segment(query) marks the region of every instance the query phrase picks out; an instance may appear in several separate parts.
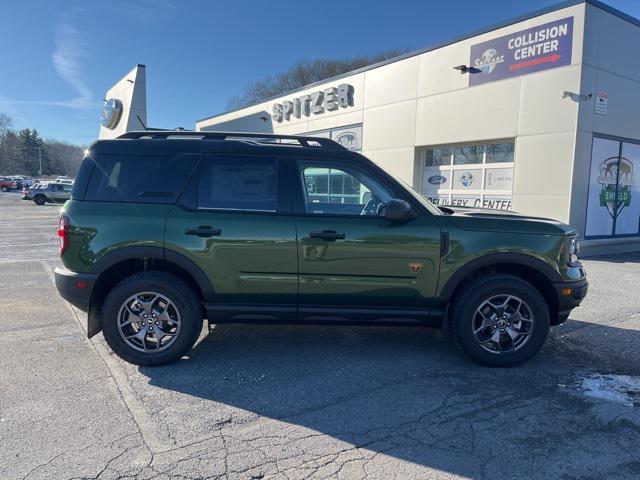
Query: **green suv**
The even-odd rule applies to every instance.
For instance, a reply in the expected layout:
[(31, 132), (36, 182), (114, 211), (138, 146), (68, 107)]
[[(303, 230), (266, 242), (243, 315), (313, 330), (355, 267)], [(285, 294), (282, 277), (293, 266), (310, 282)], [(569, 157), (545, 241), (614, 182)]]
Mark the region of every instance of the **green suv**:
[(88, 313), (88, 337), (102, 331), (111, 348), (125, 360), (140, 365), (160, 365), (177, 360), (193, 346), (201, 333), (203, 318), (210, 323), (329, 324), (447, 326), (462, 351), (476, 361), (489, 366), (511, 366), (527, 360), (540, 350), (551, 326), (562, 324), (587, 293), (587, 280), (577, 256), (576, 230), (560, 222), (495, 211), (438, 208), (369, 160), (328, 139), (239, 133), (151, 131), (126, 133), (117, 139), (96, 141), (81, 164), (70, 199), (62, 209), (58, 231), (63, 268), (55, 269), (56, 285), (62, 297)]

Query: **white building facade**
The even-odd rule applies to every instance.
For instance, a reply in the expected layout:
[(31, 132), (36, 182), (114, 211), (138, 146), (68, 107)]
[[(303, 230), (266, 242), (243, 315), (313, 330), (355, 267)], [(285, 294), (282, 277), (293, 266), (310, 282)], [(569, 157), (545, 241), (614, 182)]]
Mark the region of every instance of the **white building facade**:
[(584, 240), (583, 247), (590, 253), (620, 252), (640, 249), (640, 59), (640, 21), (596, 1), (567, 2), (454, 41), (412, 53), (333, 78), (251, 106), (197, 121), (196, 130), (247, 131), (328, 136), (363, 154), (431, 199), (434, 203), (513, 210), (525, 214), (554, 218), (578, 227)]

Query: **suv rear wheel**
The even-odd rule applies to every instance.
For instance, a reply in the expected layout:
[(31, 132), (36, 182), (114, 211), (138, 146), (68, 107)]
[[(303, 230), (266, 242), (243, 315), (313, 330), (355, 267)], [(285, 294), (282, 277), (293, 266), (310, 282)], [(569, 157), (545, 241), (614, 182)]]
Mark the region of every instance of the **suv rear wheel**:
[(179, 277), (165, 272), (151, 271), (135, 274), (121, 281), (107, 296), (101, 312), (102, 326), (105, 339), (114, 352), (128, 362), (143, 366), (163, 365), (177, 360), (193, 347), (201, 332), (203, 318), (197, 297), (191, 288)]
[(536, 354), (542, 347), (549, 331), (549, 310), (543, 297), (533, 285), (516, 276), (504, 274), (491, 274), (470, 282), (455, 296), (451, 311), (451, 323), (453, 335), (460, 349), (475, 361), (484, 365), (498, 367), (514, 366), (527, 360)]
[(46, 201), (46, 197), (44, 195), (40, 194), (39, 194), (34, 197), (34, 201), (37, 205), (41, 206), (45, 205)]

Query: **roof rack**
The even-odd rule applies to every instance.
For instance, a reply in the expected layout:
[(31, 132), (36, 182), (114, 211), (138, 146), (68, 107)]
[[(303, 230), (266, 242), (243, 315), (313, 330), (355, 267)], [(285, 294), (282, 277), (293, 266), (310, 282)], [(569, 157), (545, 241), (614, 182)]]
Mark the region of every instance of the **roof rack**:
[(119, 139), (166, 139), (178, 137), (202, 139), (225, 140), (236, 140), (258, 145), (272, 145), (297, 146), (314, 149), (319, 148), (330, 150), (348, 150), (347, 148), (331, 139), (320, 137), (313, 137), (262, 133), (244, 132), (224, 132), (202, 131), (168, 130), (151, 130), (147, 131), (135, 131), (127, 132), (117, 137)]

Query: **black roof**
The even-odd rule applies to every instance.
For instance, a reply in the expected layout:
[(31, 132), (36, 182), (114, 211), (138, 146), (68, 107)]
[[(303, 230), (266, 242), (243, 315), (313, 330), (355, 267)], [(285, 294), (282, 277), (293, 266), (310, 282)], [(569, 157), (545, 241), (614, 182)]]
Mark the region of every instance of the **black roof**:
[(362, 157), (334, 141), (326, 138), (255, 133), (210, 132), (190, 131), (155, 130), (151, 131), (128, 132), (115, 139), (95, 141), (90, 148), (90, 152), (96, 154), (133, 155), (156, 155), (160, 156), (173, 155), (184, 153), (227, 153), (252, 155), (257, 153), (281, 156), (286, 155), (336, 157)]

